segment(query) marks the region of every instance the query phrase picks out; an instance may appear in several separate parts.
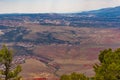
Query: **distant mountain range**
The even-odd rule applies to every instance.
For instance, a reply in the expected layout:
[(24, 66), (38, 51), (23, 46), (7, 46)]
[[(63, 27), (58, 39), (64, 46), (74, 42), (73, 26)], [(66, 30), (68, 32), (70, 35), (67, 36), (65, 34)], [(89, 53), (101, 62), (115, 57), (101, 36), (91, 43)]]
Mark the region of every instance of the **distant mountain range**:
[[(43, 17), (47, 15), (47, 16), (53, 16), (54, 15), (54, 16), (59, 16), (59, 15), (68, 15), (68, 14), (70, 15), (71, 14), (71, 15), (81, 15), (81, 16), (89, 16), (92, 17), (92, 14), (94, 17), (120, 17), (120, 6), (117, 6), (117, 7), (103, 8), (103, 9), (99, 9), (99, 10), (84, 11), (79, 13), (79, 12), (78, 13), (72, 13), (72, 14), (70, 13), (59, 14), (59, 13), (15, 13), (13, 14), (11, 13), (11, 14), (0, 14), (0, 16), (8, 16), (9, 15), (9, 16), (31, 16), (31, 17), (34, 17), (40, 15), (43, 16)], [(91, 15), (91, 16), (90, 15)]]
[(5, 25), (5, 26), (9, 24), (9, 25), (12, 24), (10, 25), (15, 26), (17, 25), (18, 27), (18, 24), (29, 23), (34, 23), (42, 25), (53, 26), (65, 26), (82, 27), (120, 27), (120, 6), (117, 7), (107, 8), (96, 10), (80, 12), (81, 13), (68, 13), (64, 14), (52, 13), (33, 13), (25, 14), (27, 13), (21, 14), (0, 14), (0, 25)]
[(78, 13), (78, 15), (86, 16), (97, 17), (113, 17), (120, 18), (120, 6), (116, 6), (118, 7), (107, 8), (96, 10), (83, 12), (82, 13)]

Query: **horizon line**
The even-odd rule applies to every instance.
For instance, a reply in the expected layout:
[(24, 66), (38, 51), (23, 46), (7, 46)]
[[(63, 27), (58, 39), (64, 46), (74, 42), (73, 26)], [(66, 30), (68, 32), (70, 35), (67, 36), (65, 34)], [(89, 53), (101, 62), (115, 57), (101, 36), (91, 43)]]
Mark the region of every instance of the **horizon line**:
[(112, 8), (120, 7), (120, 6), (115, 6), (113, 7), (108, 7), (96, 9), (86, 10), (80, 11), (68, 12), (6, 12), (4, 13), (5, 12), (2, 13), (1, 11), (0, 15), (3, 14), (70, 14), (79, 13), (91, 11), (99, 10), (103, 9)]

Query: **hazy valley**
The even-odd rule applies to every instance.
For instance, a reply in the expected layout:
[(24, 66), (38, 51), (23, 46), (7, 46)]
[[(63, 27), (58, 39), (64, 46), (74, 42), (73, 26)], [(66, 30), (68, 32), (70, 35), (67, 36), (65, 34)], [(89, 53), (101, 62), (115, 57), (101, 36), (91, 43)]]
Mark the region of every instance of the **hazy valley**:
[(16, 55), (15, 59), (19, 59), (17, 63), (21, 63), (23, 67), (23, 71), (21, 74), (25, 77), (31, 77), (42, 76), (54, 78), (66, 73), (76, 72), (80, 72), (85, 74), (89, 76), (93, 76), (94, 74), (92, 67), (95, 63), (99, 63), (97, 59), (100, 50), (102, 50), (108, 48), (119, 48), (120, 46), (120, 17), (119, 10), (120, 12), (120, 7), (116, 7), (114, 8), (110, 8), (94, 11), (80, 13), (64, 14), (11, 14), (1, 14), (0, 17), (0, 42), (1, 46), (4, 42), (7, 46), (12, 47), (15, 51)]

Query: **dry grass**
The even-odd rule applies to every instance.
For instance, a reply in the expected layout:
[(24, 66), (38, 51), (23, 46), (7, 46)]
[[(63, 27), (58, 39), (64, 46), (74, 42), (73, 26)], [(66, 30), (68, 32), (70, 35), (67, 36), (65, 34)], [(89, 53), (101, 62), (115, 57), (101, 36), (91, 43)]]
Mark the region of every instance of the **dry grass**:
[[(39, 77), (43, 76), (41, 77), (45, 77), (49, 75), (52, 71), (53, 70), (47, 67), (49, 66), (47, 66), (43, 63), (35, 59), (27, 59), (25, 63), (23, 64), (22, 65), (23, 70), (21, 74), (23, 77), (31, 77), (31, 78), (39, 76)], [(44, 72), (44, 76), (43, 74)]]

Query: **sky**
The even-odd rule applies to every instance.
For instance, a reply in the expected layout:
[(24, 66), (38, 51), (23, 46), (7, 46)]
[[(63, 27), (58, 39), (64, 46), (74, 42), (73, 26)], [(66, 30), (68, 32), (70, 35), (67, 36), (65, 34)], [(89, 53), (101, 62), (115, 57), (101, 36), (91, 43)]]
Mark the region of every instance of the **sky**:
[(71, 13), (84, 11), (95, 10), (103, 8), (111, 7), (120, 6), (120, 0), (0, 0), (0, 13), (67, 13), (71, 12)]

